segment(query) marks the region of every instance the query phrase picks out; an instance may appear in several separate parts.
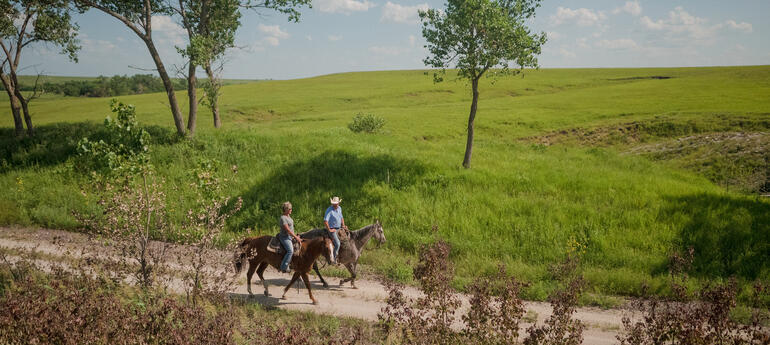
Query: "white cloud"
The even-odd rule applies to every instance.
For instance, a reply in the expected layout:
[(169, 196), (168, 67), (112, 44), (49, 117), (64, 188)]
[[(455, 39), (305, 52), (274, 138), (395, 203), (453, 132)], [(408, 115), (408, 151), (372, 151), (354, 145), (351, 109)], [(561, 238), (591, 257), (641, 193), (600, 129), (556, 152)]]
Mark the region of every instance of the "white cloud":
[(753, 28), (752, 24), (745, 22), (737, 23), (733, 20), (729, 20), (724, 23), (729, 27), (729, 28), (735, 30), (742, 31), (746, 33), (750, 33), (753, 32)]
[(416, 45), (417, 38), (413, 35), (409, 35), (408, 40), (409, 38), (409, 44), (412, 48), (413, 47)]
[(574, 52), (570, 51), (563, 47), (561, 47), (558, 54), (566, 58), (575, 58), (576, 56), (576, 54)]
[(550, 16), (550, 23), (555, 26), (575, 21), (579, 26), (593, 26), (598, 24), (607, 18), (603, 11), (596, 11), (584, 8), (575, 9), (575, 10), (569, 8), (559, 7), (558, 6), (556, 14)]
[(290, 37), (288, 33), (280, 29), (279, 25), (270, 25), (258, 24), (258, 30), (264, 34), (263, 42), (271, 46), (278, 46), (281, 39), (286, 39)]
[(280, 29), (281, 28), (277, 25), (268, 26), (268, 25), (259, 24), (258, 29), (261, 32), (269, 36), (276, 37), (274, 38), (284, 39), (289, 37), (290, 35), (286, 32)]
[(634, 0), (636, 1), (627, 1), (624, 6), (616, 8), (612, 11), (613, 14), (617, 14), (622, 12), (626, 12), (634, 16), (637, 16), (641, 14), (642, 10), (641, 6), (639, 5), (638, 1)]
[(713, 42), (715, 34), (725, 26), (722, 24), (708, 25), (708, 19), (694, 16), (685, 11), (680, 5), (673, 10), (669, 12), (668, 18), (662, 19), (655, 21), (646, 16), (641, 18), (641, 22), (644, 27), (650, 30), (657, 31), (663, 31), (666, 39), (670, 41), (681, 42), (693, 42), (708, 43)]
[(584, 38), (580, 38), (576, 39), (576, 44), (581, 48), (590, 48), (590, 47), (587, 43), (587, 38), (583, 37)]
[(328, 38), (329, 41), (338, 41), (342, 40), (343, 36), (341, 35), (329, 35)]
[(350, 14), (353, 12), (366, 11), (371, 8), (376, 6), (375, 4), (367, 0), (360, 1), (352, 0), (316, 0), (314, 3), (321, 12), (334, 13)]
[(180, 46), (184, 45), (187, 35), (186, 31), (169, 16), (162, 15), (152, 16), (152, 30), (154, 34), (160, 34), (161, 38), (160, 39), (163, 44), (169, 43), (176, 46)]
[(621, 50), (634, 49), (638, 47), (637, 43), (633, 39), (622, 38), (624, 39), (608, 40), (604, 40), (598, 41), (595, 45), (600, 48), (604, 48), (614, 50)]
[(313, 39), (311, 35), (307, 35), (306, 38), (308, 41), (312, 41)]
[(418, 14), (418, 10), (427, 10), (429, 7), (427, 3), (420, 4), (413, 6), (403, 6), (389, 1), (384, 5), (380, 21), (387, 21), (399, 23), (407, 23), (414, 24), (419, 22)]
[(557, 40), (563, 36), (560, 33), (551, 31), (548, 31), (547, 33), (547, 37), (549, 40)]
[(263, 38), (263, 41), (269, 45), (274, 46), (278, 46), (280, 42), (280, 41), (278, 38), (270, 36)]

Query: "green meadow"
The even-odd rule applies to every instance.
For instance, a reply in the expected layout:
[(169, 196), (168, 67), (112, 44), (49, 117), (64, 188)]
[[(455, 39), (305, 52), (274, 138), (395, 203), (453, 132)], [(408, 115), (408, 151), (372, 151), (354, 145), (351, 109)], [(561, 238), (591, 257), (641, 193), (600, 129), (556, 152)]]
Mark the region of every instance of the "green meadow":
[[(695, 284), (737, 276), (745, 295), (755, 279), (770, 280), (770, 198), (760, 196), (763, 183), (753, 183), (760, 191), (731, 184), (735, 177), (761, 179), (770, 175), (768, 149), (770, 126), (770, 66), (745, 67), (617, 69), (546, 69), (482, 81), (471, 170), (462, 169), (470, 97), (469, 84), (451, 80), (436, 84), (423, 70), (347, 73), (284, 81), (264, 81), (225, 86), (222, 97), (223, 129), (214, 130), (209, 112), (201, 106), (195, 139), (176, 139), (164, 93), (118, 97), (121, 102), (135, 104), (139, 121), (153, 134), (152, 162), (166, 183), (172, 221), (179, 222), (192, 198), (185, 190), (190, 170), (203, 158), (216, 159), (224, 176), (236, 165), (238, 174), (227, 183), (226, 193), (244, 198), (244, 208), (228, 221), (228, 238), (275, 233), (281, 202), (292, 201), (297, 230), (319, 227), (330, 196), (341, 196), (346, 223), (355, 229), (381, 219), (388, 241), (380, 247), (371, 244), (361, 260), (375, 271), (394, 279), (409, 280), (419, 246), (441, 238), (450, 242), (457, 275), (455, 285), (462, 288), (477, 276), (495, 273), (500, 262), (521, 279), (529, 281), (528, 298), (543, 299), (554, 286), (547, 269), (570, 253), (579, 253), (590, 291), (600, 295), (640, 295), (643, 283), (657, 293), (667, 293), (668, 255), (694, 248), (695, 261), (690, 273)], [(0, 224), (79, 229), (73, 213), (93, 209), (85, 177), (73, 172), (75, 144), (83, 136), (98, 137), (103, 119), (109, 114), (109, 99), (44, 96), (31, 104), (37, 136), (14, 140), (10, 113), (0, 119)], [(380, 116), (387, 121), (382, 134), (355, 134), (346, 126), (358, 112)], [(647, 150), (637, 155), (636, 147), (668, 147), (693, 138), (706, 138), (685, 154), (673, 155)], [(750, 146), (740, 141), (727, 154), (717, 149), (725, 144), (708, 138), (727, 133), (755, 133)], [(176, 97), (184, 104), (186, 95), (180, 91)]]

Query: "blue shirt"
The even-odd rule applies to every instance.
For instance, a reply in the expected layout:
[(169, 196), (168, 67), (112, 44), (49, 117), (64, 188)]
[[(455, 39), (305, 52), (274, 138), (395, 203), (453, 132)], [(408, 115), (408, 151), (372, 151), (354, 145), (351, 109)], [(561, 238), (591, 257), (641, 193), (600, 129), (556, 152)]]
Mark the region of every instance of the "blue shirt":
[(336, 211), (333, 206), (329, 206), (325, 212), (324, 219), (328, 223), (330, 228), (336, 229), (340, 228), (342, 219), (343, 219), (342, 213), (341, 206), (338, 206)]

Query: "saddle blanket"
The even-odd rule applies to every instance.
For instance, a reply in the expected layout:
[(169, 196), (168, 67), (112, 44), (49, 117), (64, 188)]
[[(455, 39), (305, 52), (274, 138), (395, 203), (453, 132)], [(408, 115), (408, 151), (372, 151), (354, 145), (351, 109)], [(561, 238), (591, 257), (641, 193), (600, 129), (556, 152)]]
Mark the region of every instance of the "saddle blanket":
[[(281, 254), (285, 254), (285, 250), (278, 239), (278, 234), (275, 235), (277, 236), (273, 236), (268, 244), (267, 249), (270, 252)], [(301, 244), (292, 239), (293, 248), (294, 248), (293, 256), (299, 256), (300, 254)]]

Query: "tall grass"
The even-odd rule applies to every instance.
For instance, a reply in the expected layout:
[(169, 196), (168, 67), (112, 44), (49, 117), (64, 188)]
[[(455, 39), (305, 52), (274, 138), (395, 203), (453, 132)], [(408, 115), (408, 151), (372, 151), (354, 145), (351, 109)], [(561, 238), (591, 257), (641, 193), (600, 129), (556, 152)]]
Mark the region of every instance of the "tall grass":
[[(121, 97), (122, 102), (136, 104), (139, 121), (153, 128), (152, 160), (169, 185), (169, 216), (178, 223), (194, 198), (185, 189), (189, 172), (200, 158), (220, 160), (223, 170), (237, 164), (239, 177), (224, 188), (226, 194), (244, 197), (243, 209), (229, 220), (227, 236), (244, 237), (246, 229), (262, 234), (275, 234), (280, 202), (292, 201), (297, 230), (319, 226), (330, 195), (341, 195), (347, 224), (356, 229), (381, 218), (389, 241), (382, 250), (367, 250), (361, 261), (388, 275), (405, 277), (419, 246), (441, 237), (452, 244), (457, 273), (454, 284), (463, 287), (475, 276), (496, 274), (497, 263), (505, 263), (513, 275), (534, 282), (527, 292), (529, 298), (544, 298), (554, 287), (547, 274), (547, 266), (562, 259), (570, 247), (581, 247), (587, 278), (596, 293), (638, 295), (643, 282), (664, 294), (668, 253), (693, 246), (700, 260), (694, 267), (695, 277), (726, 278), (735, 274), (743, 285), (755, 279), (770, 279), (770, 202), (724, 190), (704, 177), (639, 156), (624, 155), (615, 149), (572, 145), (541, 146), (519, 139), (575, 127), (587, 128), (661, 117), (707, 124), (719, 115), (765, 120), (770, 112), (770, 67), (737, 68), (528, 70), (524, 79), (512, 78), (481, 86), (473, 170), (460, 169), (469, 94), (463, 83), (434, 84), (418, 70), (341, 74), (299, 80), (273, 81), (225, 87), (222, 104), (225, 129), (213, 130), (202, 114), (199, 133), (193, 140), (175, 140), (161, 94)], [(49, 98), (32, 105), (41, 136), (20, 141), (11, 138), (10, 115), (1, 119), (0, 184), (0, 223), (77, 229), (70, 212), (91, 208), (87, 189), (81, 193), (82, 177), (72, 173), (74, 146), (80, 136), (99, 134), (92, 121), (101, 121), (108, 112), (108, 99)], [(352, 116), (361, 111), (376, 113), (387, 120), (389, 132), (375, 135), (350, 133), (346, 126)], [(664, 75), (672, 79), (628, 79)]]

